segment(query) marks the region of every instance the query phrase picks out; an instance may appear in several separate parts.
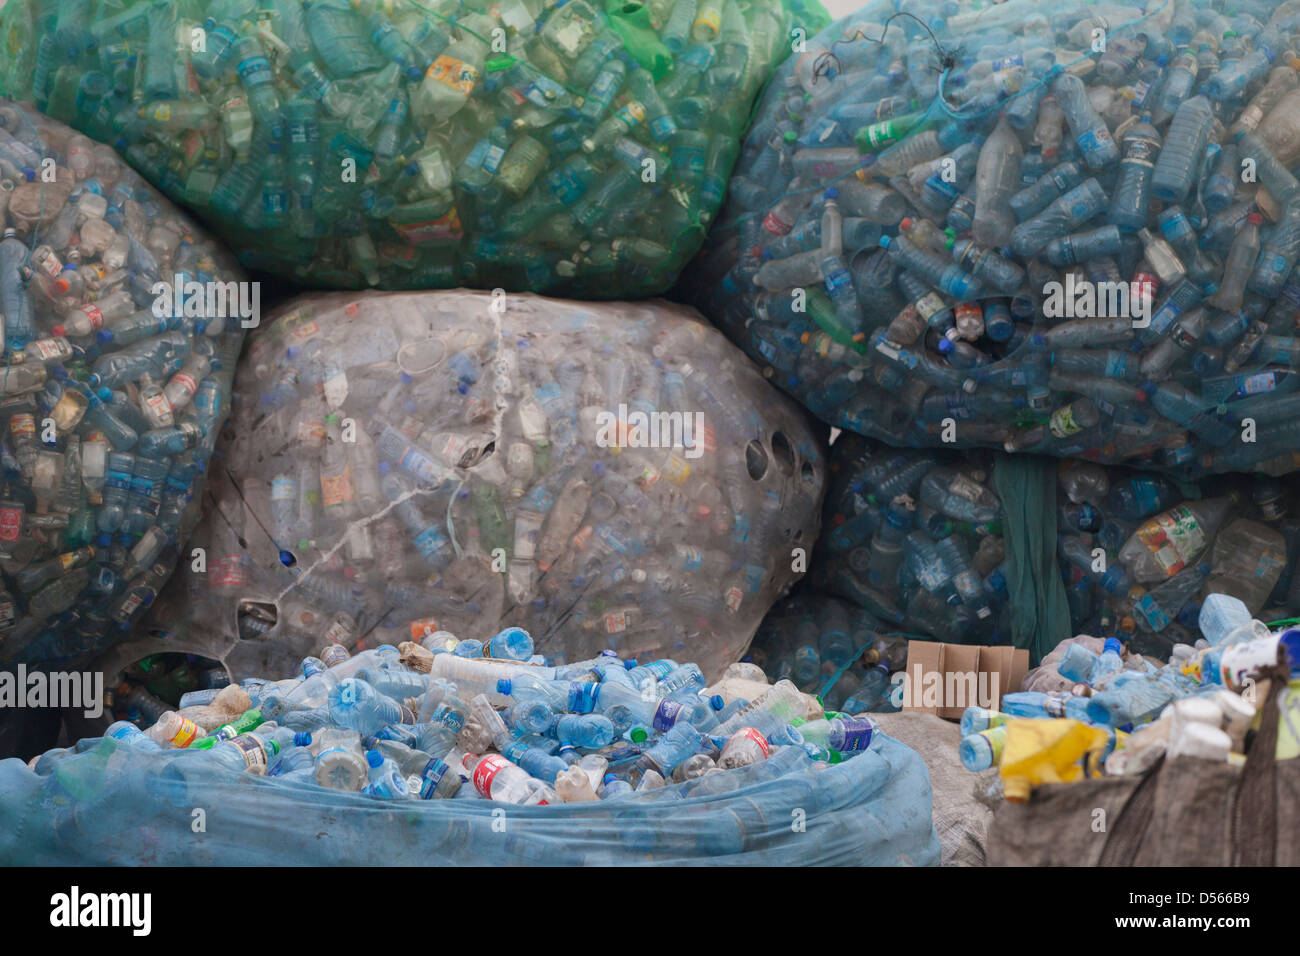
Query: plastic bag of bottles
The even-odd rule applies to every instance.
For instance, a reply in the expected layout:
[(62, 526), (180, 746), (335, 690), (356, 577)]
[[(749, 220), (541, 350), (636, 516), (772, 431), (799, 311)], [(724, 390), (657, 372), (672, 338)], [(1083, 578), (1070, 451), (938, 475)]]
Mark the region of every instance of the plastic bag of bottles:
[[(462, 657), (444, 647), (382, 646), (351, 656), (337, 644), (303, 661), (295, 677), (185, 695), (182, 707), (146, 721), (114, 723), (104, 735), (32, 759), (0, 761), (0, 799), (13, 839), (0, 838), (0, 859), (7, 863), (327, 864), (622, 865), (689, 863), (761, 864), (936, 865), (939, 861), (928, 775), (919, 755), (878, 731), (870, 719), (828, 713), (806, 721), (806, 698), (785, 681), (750, 699), (706, 699), (701, 668), (668, 660), (640, 663), (606, 652), (593, 659), (558, 668), (524, 663), (533, 646), (530, 635), (512, 628), (487, 640), (517, 654), (513, 662)], [(194, 806), (218, 806), (240, 825), (210, 827), (196, 837), (186, 824)], [(220, 702), (249, 709), (220, 716)], [(501, 818), (513, 821), (502, 837)]]
[(1160, 475), (1065, 461), (1059, 474), (1058, 555), (1069, 602), (1074, 632), (1119, 639), (1142, 652), (1167, 661), (1175, 644), (1193, 644), (1203, 636), (1199, 618), (1210, 595), (1226, 595), (1241, 601), (1247, 613), (1271, 622), (1300, 613), (1300, 577), (1295, 572), (1300, 523), (1291, 515), (1300, 505), (1291, 482), (1266, 476), (1213, 476), (1186, 490)]
[(0, 322), (4, 350), (0, 506), (0, 661), (50, 662), (94, 653), (124, 637), (167, 581), (182, 545), (197, 521), (206, 470), (229, 405), (230, 385), (248, 317), (241, 307), (259, 300), (229, 256), (103, 145), (7, 100), (0, 100)]
[(1237, 4), (1231, 13), (1185, 0), (1043, 5), (1027, 0), (989, 6), (919, 2), (899, 9), (881, 0), (834, 24), (779, 69), (762, 102), (729, 188), (729, 201), (686, 285), (686, 293), (785, 388), (829, 423), (901, 446), (985, 446), (1157, 468), (1182, 475), (1253, 470), (1279, 475), (1299, 467), (1300, 341), (1295, 320), (1300, 293), (1300, 184), (1288, 169), (1300, 156), (1300, 93), (1296, 53), (1300, 11), (1295, 2)]
[(924, 635), (910, 635), (889, 629), (869, 612), (843, 599), (804, 586), (789, 598), (778, 603), (762, 622), (746, 659), (761, 668), (771, 681), (789, 681), (805, 693), (816, 696), (827, 709), (854, 714), (897, 712), (901, 706), (901, 687), (891, 678), (905, 670), (908, 639)]
[(664, 0), (472, 3), (443, 0), (384, 3), (341, 0), (222, 0), (218, 3), (85, 0), (36, 0), (32, 95), (42, 110), (119, 147), (142, 175), (220, 230), (246, 265), (318, 287), (425, 289), (464, 286), (540, 291), (594, 298), (637, 297), (665, 292), (697, 248), (719, 207), (754, 98), (791, 46), (793, 29), (811, 36), (829, 20), (815, 0)]
[(984, 451), (966, 453), (892, 449), (856, 435), (842, 433), (832, 447), (830, 480), (823, 516), (824, 533), (818, 544), (811, 579), (822, 590), (850, 599), (870, 613), (877, 629), (892, 628), (949, 642), (995, 644), (1012, 642), (1011, 618), (1017, 611), (1009, 595), (1017, 571), (1003, 535), (1009, 518), (994, 485), (995, 468), (1004, 462), (1013, 468), (1017, 459)]
[(189, 569), (150, 621), (223, 658), (233, 646), (276, 646), (296, 660), (328, 632), (349, 647), (361, 639), (401, 641), (445, 628), (462, 634), (524, 626), (546, 655), (580, 660), (607, 646), (631, 656), (690, 655), (711, 676), (740, 657), (767, 608), (801, 575), (818, 528), (824, 471), (821, 426), (764, 382), (748, 360), (688, 308), (656, 302), (614, 306), (472, 292), (318, 294), (293, 300), (253, 339), (240, 367), (223, 479), (196, 543), (207, 550), (202, 570)]

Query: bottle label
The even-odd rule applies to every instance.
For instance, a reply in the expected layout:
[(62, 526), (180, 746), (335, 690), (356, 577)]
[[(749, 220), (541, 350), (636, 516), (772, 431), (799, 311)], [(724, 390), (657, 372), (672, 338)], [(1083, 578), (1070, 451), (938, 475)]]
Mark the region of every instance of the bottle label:
[(726, 608), (729, 613), (737, 613), (743, 601), (744, 594), (740, 588), (733, 585), (724, 591), (724, 603)]
[(1170, 619), (1163, 609), (1157, 604), (1152, 595), (1148, 593), (1136, 602), (1135, 607), (1142, 615), (1153, 630), (1158, 632), (1164, 630), (1171, 623)]
[(665, 733), (675, 724), (684, 708), (682, 704), (666, 699), (660, 702), (655, 711), (652, 722), (653, 728), (660, 733)]
[(949, 489), (953, 494), (975, 503), (979, 503), (985, 490), (983, 486), (963, 474), (958, 473), (951, 482)]
[(1224, 686), (1237, 690), (1242, 690), (1262, 672), (1278, 665), (1281, 653), (1279, 639), (1276, 634), (1231, 645), (1223, 651), (1220, 664), (1222, 682)]
[(745, 727), (737, 732), (731, 739), (731, 742), (742, 740), (749, 740), (755, 743), (761, 751), (764, 760), (771, 754), (771, 746), (762, 733), (755, 728), (751, 727)]
[(335, 644), (327, 647), (322, 651), (320, 657), (327, 669), (336, 665), (348, 659), (350, 655), (346, 648), (340, 645)]
[(213, 568), (214, 575), (213, 582), (217, 587), (228, 588), (246, 587), (249, 581), (249, 574), (242, 554), (226, 555), (217, 560)]
[(243, 755), (247, 771), (254, 774), (265, 775), (268, 763), (268, 754), (260, 742), (254, 736), (242, 735), (235, 738), (229, 742), (239, 748)]
[(1142, 477), (1131, 479), (1131, 490), (1140, 512), (1144, 514), (1151, 513), (1159, 508), (1160, 496), (1160, 490), (1158, 484), (1153, 479)]
[(177, 748), (185, 748), (189, 746), (198, 735), (199, 731), (196, 723), (188, 718), (183, 718), (180, 727), (174, 735), (170, 738), (170, 742)]
[(346, 465), (341, 474), (331, 477), (321, 474), (322, 504), (326, 509), (339, 507), (352, 503), (354, 499), (354, 494), (351, 480), (350, 465)]
[(627, 612), (622, 610), (606, 613), (603, 617), (603, 625), (606, 633), (610, 634), (621, 633), (627, 629), (629, 622), (629, 616)]
[(849, 752), (858, 752), (864, 750), (869, 746), (873, 733), (873, 724), (869, 719), (851, 718), (844, 717), (840, 719), (841, 724), (840, 731), (843, 738), (837, 750)]
[(17, 608), (15, 603), (11, 600), (0, 601), (0, 631), (11, 629), (16, 624), (17, 618)]
[(1277, 387), (1277, 381), (1276, 374), (1272, 372), (1261, 372), (1244, 377), (1234, 395), (1240, 397), (1244, 397), (1269, 392)]
[(494, 779), (502, 770), (511, 765), (509, 761), (502, 756), (494, 754), (481, 759), (475, 767), (472, 777), (475, 788), (485, 799), (492, 799), (491, 788)]
[(773, 235), (780, 236), (784, 235), (790, 231), (792, 224), (782, 221), (774, 212), (769, 212), (763, 221), (763, 225), (766, 230)]
[(16, 543), (20, 538), (24, 514), (24, 508), (11, 506), (0, 506), (0, 541), (9, 544)]
[(411, 621), (409, 625), (409, 630), (412, 640), (418, 642), (438, 631), (438, 625), (436, 619), (432, 617), (426, 617)]
[(299, 421), (297, 432), (299, 443), (311, 447), (319, 447), (323, 442), (326, 436), (326, 428), (323, 421), (309, 421)]
[(479, 70), (472, 65), (444, 54), (439, 55), (427, 71), (427, 77), (459, 91), (467, 96), (473, 92), (479, 77)]
[(459, 239), (464, 235), (457, 209), (453, 208), (446, 213), (433, 219), (414, 223), (389, 221), (389, 225), (409, 243), (414, 245), (438, 240)]
[(1206, 537), (1203, 529), (1189, 508), (1184, 505), (1172, 509), (1146, 523), (1137, 532), (1139, 538), (1147, 547), (1166, 576), (1172, 577), (1186, 567), (1205, 547)]
[(297, 497), (296, 488), (296, 483), (292, 477), (281, 475), (272, 481), (270, 498), (272, 502), (295, 501)]
[(146, 415), (152, 420), (166, 424), (173, 420), (172, 407), (160, 390), (147, 396), (141, 396), (145, 404)]
[(102, 329), (104, 322), (104, 317), (102, 312), (98, 307), (93, 304), (87, 304), (81, 307), (80, 311), (87, 316), (90, 322), (92, 331)]
[(1074, 416), (1074, 405), (1070, 404), (1063, 407), (1054, 412), (1049, 421), (1049, 429), (1056, 438), (1065, 438), (1082, 430), (1083, 426), (1078, 423)]

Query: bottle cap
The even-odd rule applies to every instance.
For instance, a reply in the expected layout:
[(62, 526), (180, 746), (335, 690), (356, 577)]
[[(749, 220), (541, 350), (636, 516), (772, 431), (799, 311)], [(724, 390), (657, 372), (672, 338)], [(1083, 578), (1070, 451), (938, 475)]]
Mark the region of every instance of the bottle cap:
[(638, 726), (633, 728), (630, 733), (631, 740), (635, 743), (641, 743), (645, 741), (648, 736), (644, 728)]
[(378, 768), (383, 765), (384, 760), (383, 755), (377, 750), (372, 749), (367, 752), (366, 757), (368, 765), (373, 768)]
[(1118, 639), (1111, 637), (1113, 638), (1105, 638), (1103, 652), (1112, 651), (1118, 654), (1122, 654), (1122, 644)]
[(1248, 215), (1248, 220), (1251, 224), (1258, 225), (1262, 223), (1262, 214), (1253, 212)]
[(827, 200), (832, 200), (837, 199), (839, 195), (839, 189), (833, 186), (826, 189), (824, 195)]
[(508, 697), (512, 691), (512, 682), (508, 679), (498, 679), (497, 684), (497, 693)]

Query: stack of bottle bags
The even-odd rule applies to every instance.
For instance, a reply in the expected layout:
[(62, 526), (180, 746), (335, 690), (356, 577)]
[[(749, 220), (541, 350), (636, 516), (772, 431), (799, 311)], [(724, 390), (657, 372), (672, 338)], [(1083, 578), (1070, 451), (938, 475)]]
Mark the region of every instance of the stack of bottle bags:
[(1214, 475), (1186, 488), (1158, 474), (1071, 460), (1046, 462), (1052, 486), (1037, 508), (1024, 509), (1026, 485), (1015, 483), (1027, 458), (998, 453), (897, 450), (845, 433), (832, 445), (823, 526), (806, 588), (774, 609), (761, 627), (751, 654), (773, 679), (789, 679), (833, 708), (854, 712), (896, 709), (902, 701), (889, 677), (904, 668), (907, 638), (1028, 647), (1036, 664), (1064, 640), (1080, 634), (1118, 639), (1133, 651), (1167, 663), (1175, 645), (1192, 645), (1203, 636), (1197, 623), (1204, 599), (1215, 593), (1239, 598), (1249, 614), (1271, 623), (1300, 613), (1300, 502), (1293, 483), (1261, 475)]
[(1256, 470), (1282, 475), (1300, 465), (1297, 305), (1300, 300), (1300, 184), (1288, 169), (1300, 158), (1300, 90), (1297, 79), (1300, 8), (1295, 3), (1245, 2), (1227, 12), (1185, 0), (1097, 3), (917, 4), (898, 14), (883, 0), (828, 28), (777, 72), (760, 105), (729, 189), (729, 202), (683, 290), (785, 389), (829, 423), (900, 446), (988, 447), (1158, 468), (1189, 478), (1205, 473)]
[[(144, 730), (123, 720), (102, 736), (22, 761), (0, 760), (0, 806), (8, 823), (0, 837), (0, 860), (7, 864), (219, 865), (500, 864), (934, 865), (939, 862), (928, 776), (919, 756), (862, 718), (828, 713), (786, 681), (770, 687), (753, 666), (735, 666), (711, 689), (696, 664), (622, 659), (612, 651), (561, 668), (532, 662), (532, 636), (511, 627), (485, 640), (456, 641), (450, 633), (351, 654), (337, 643), (304, 660), (284, 681), (250, 679), (211, 693), (195, 694)], [(190, 826), (195, 806), (222, 808), (200, 828)], [(488, 646), (496, 660), (478, 659), (467, 645)]]
[(14, 28), (27, 24), (27, 62), (12, 95), (29, 95), (49, 114), (116, 146), (155, 187), (195, 210), (239, 251), (243, 264), (314, 286), (426, 289), (471, 285), (615, 299), (663, 293), (697, 249), (719, 207), (755, 97), (797, 39), (813, 35), (830, 20), (815, 0), (606, 0), (509, 0), (503, 3), (317, 0), (182, 2), (71, 0), (12, 0)]
[(282, 670), (331, 641), (350, 646), (420, 638), (442, 628), (462, 635), (521, 625), (535, 636), (539, 652), (560, 660), (584, 660), (609, 647), (628, 657), (694, 659), (710, 678), (741, 656), (765, 612), (804, 572), (818, 529), (825, 474), (823, 427), (767, 384), (744, 356), (688, 308), (655, 301), (615, 306), (476, 292), (313, 294), (285, 303), (252, 339), (237, 373), (229, 441), (219, 446), (226, 467), (196, 541), (207, 561), (184, 571), (145, 624), (167, 630), (169, 645), (224, 660), (238, 677)]
[(0, 317), (3, 357), (0, 523), (0, 663), (50, 664), (85, 657), (118, 641), (148, 608), (171, 573), (180, 549), (198, 519), (198, 501), (219, 431), (229, 407), (231, 381), (247, 318), (255, 319), (259, 299), (228, 255), (123, 163), (112, 150), (32, 111), (0, 99)]

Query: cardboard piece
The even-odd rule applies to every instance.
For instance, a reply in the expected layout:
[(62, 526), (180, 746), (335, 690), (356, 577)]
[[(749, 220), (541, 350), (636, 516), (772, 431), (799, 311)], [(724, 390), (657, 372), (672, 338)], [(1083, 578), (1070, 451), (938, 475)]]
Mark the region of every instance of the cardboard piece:
[(944, 718), (959, 719), (966, 707), (974, 705), (999, 710), (1002, 695), (1018, 691), (1028, 670), (1029, 654), (1027, 649), (1004, 646), (977, 646), (913, 640), (909, 642), (902, 710), (934, 714)]

